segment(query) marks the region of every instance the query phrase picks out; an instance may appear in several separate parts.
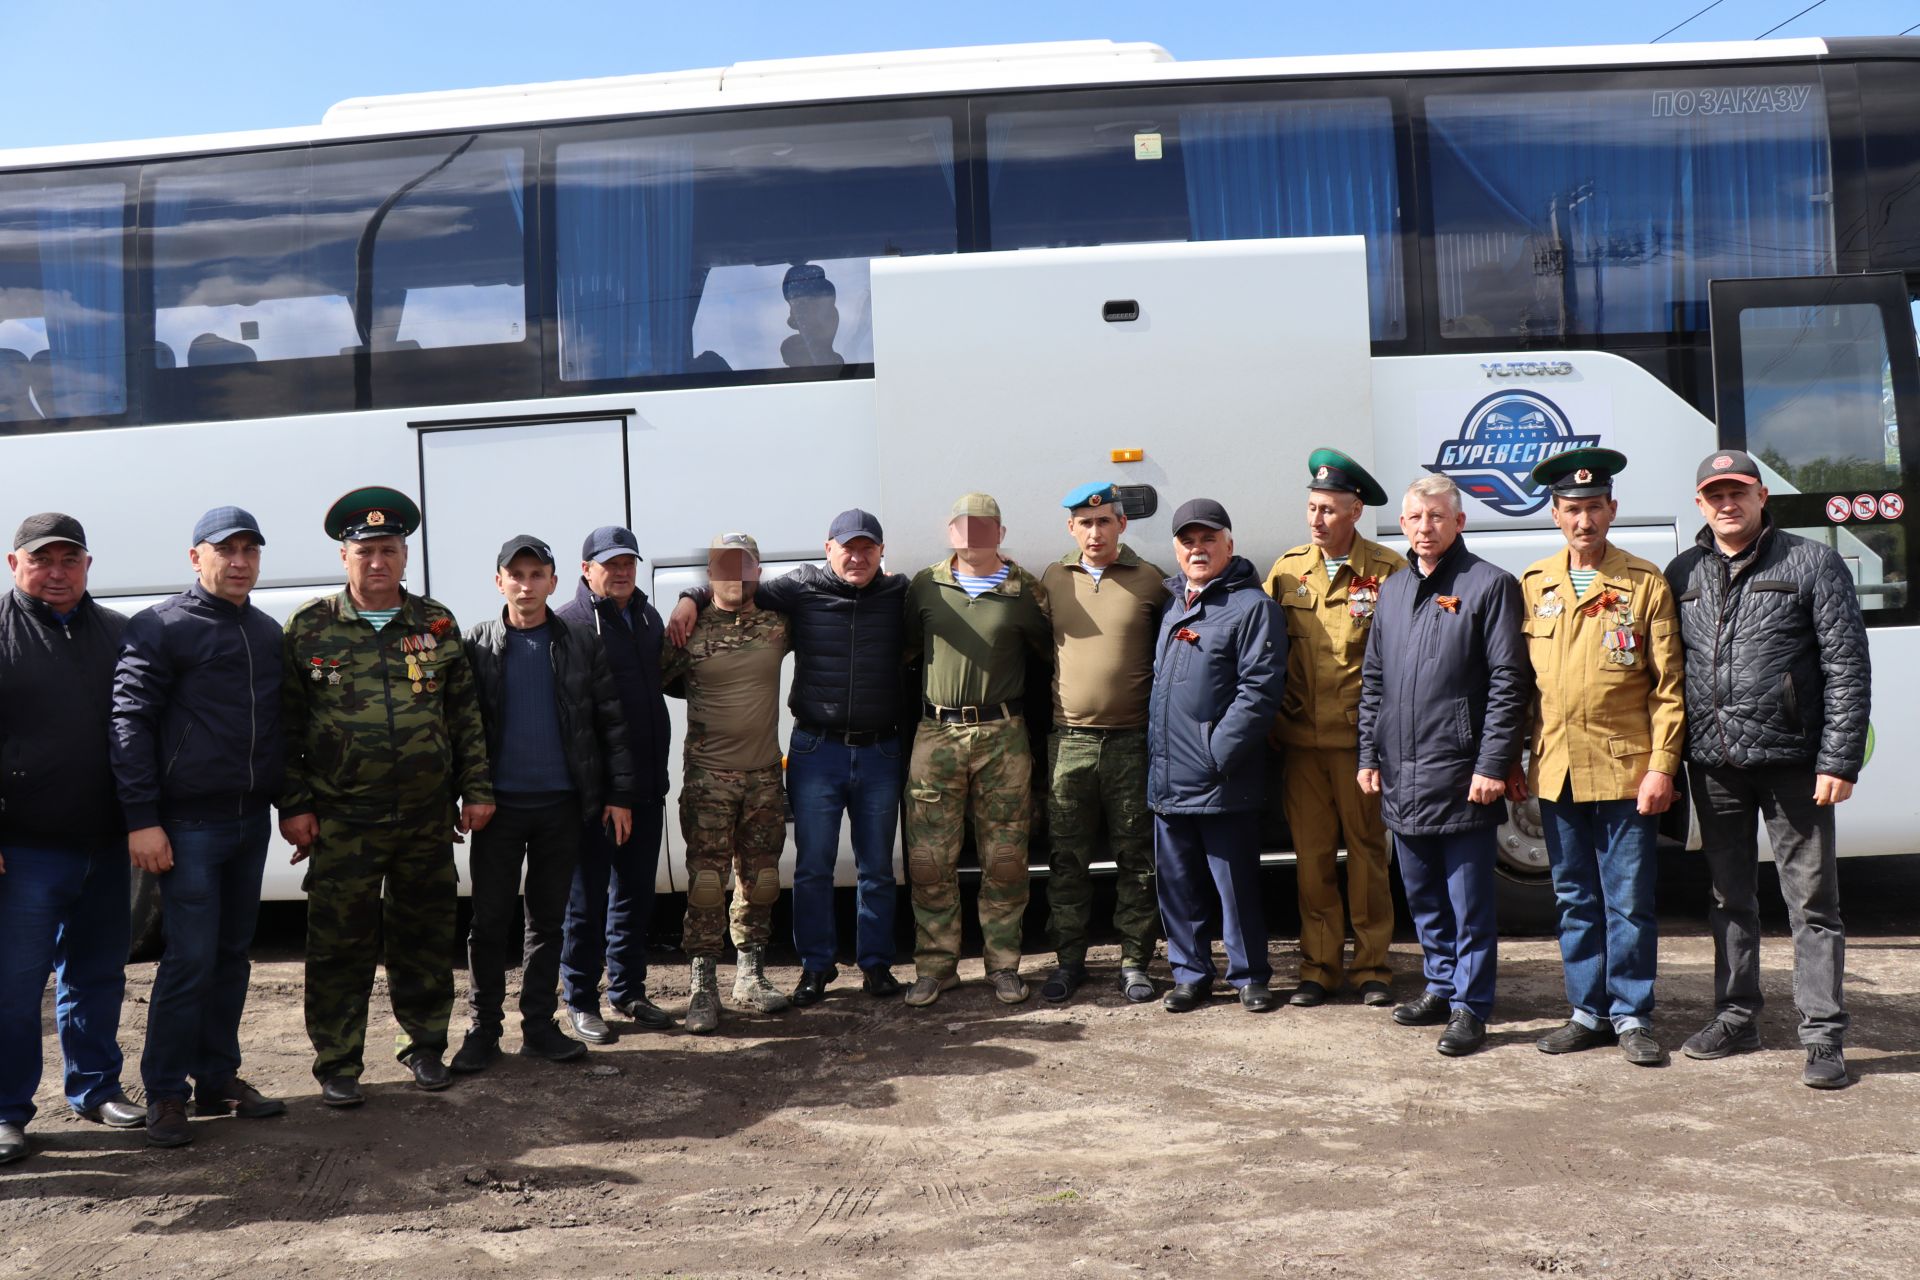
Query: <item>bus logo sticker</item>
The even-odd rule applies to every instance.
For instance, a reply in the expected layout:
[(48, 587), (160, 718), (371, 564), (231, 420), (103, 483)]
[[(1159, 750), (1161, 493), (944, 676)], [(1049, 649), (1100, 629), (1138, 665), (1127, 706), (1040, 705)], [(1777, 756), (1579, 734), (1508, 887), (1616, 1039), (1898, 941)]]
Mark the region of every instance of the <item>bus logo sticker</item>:
[(1904, 502), (1902, 496), (1897, 493), (1886, 493), (1879, 498), (1878, 508), (1881, 516), (1885, 519), (1892, 520), (1900, 518), (1904, 510)]
[(1851, 517), (1852, 509), (1848, 499), (1842, 496), (1836, 496), (1827, 500), (1826, 507), (1826, 513), (1829, 521), (1837, 524), (1846, 522)]
[(1425, 464), (1426, 470), (1451, 477), (1467, 495), (1478, 499), (1502, 515), (1521, 517), (1538, 512), (1549, 502), (1549, 491), (1533, 486), (1529, 475), (1538, 463), (1572, 449), (1598, 445), (1599, 434), (1576, 434), (1563, 410), (1552, 400), (1531, 390), (1507, 389), (1483, 398), (1469, 410), (1456, 436), (1441, 443), (1434, 463)]
[(1853, 499), (1852, 510), (1855, 517), (1860, 520), (1871, 520), (1877, 512), (1877, 504), (1872, 494), (1861, 494)]

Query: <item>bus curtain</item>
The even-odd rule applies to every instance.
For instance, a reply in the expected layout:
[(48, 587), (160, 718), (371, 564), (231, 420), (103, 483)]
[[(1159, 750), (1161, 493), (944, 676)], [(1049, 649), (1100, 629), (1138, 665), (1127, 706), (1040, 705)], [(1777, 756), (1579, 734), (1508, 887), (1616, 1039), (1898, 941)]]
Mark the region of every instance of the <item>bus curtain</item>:
[(122, 280), (124, 194), (118, 185), (76, 189), (52, 189), (36, 210), (42, 294), (47, 335), (51, 405), (40, 406), (46, 417), (66, 418), (100, 416), (121, 412), (126, 404), (124, 376), (125, 326)]
[(561, 377), (572, 382), (685, 372), (690, 361), (692, 319), (698, 291), (693, 268), (693, 170), (691, 146), (676, 140), (588, 144), (561, 150), (556, 201)]

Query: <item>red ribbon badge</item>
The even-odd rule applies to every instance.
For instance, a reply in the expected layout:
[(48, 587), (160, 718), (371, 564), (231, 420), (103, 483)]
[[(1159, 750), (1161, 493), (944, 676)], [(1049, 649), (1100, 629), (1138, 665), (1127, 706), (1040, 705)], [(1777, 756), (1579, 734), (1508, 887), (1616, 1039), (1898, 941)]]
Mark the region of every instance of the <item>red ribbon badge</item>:
[(1594, 600), (1582, 608), (1583, 614), (1590, 618), (1597, 617), (1600, 613), (1615, 609), (1619, 603), (1619, 597), (1617, 593), (1607, 590)]
[(1380, 579), (1376, 576), (1369, 576), (1357, 578), (1351, 583), (1351, 588), (1355, 590), (1374, 590), (1380, 586)]
[(1438, 596), (1435, 601), (1440, 608), (1450, 613), (1457, 613), (1461, 601), (1459, 597), (1453, 596)]
[(1175, 634), (1174, 638), (1191, 644), (1198, 644), (1200, 638), (1199, 634), (1182, 626)]
[(436, 636), (444, 636), (450, 634), (454, 629), (454, 623), (451, 618), (443, 616), (432, 621), (429, 630)]

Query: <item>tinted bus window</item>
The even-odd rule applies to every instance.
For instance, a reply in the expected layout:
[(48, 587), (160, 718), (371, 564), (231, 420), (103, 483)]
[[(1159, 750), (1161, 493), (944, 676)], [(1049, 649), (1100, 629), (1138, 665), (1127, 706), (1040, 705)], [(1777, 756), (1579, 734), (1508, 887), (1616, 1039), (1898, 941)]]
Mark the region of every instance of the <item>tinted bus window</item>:
[(1400, 235), (1401, 217), (1393, 110), (1387, 98), (1337, 98), (1288, 102), (1214, 103), (1132, 97), (1095, 108), (990, 111), (985, 125), (991, 248), (1006, 249), (1179, 240), (1211, 240), (1360, 234), (1366, 236), (1372, 330), (1377, 341), (1405, 337), (1406, 323)]
[(65, 186), (46, 185), (28, 176), (0, 185), (0, 422), (23, 423), (117, 415), (126, 409), (126, 307), (122, 265), (127, 208), (125, 187), (119, 181)]
[(1709, 279), (1826, 273), (1834, 269), (1833, 187), (1826, 109), (1818, 81), (1781, 69), (1754, 83), (1732, 84), (1665, 76), (1642, 87), (1430, 94), (1425, 101), (1440, 335), (1460, 339), (1548, 338), (1588, 334), (1683, 333), (1706, 329)]
[(873, 361), (868, 261), (875, 256), (955, 252), (957, 245), (952, 122), (946, 117), (817, 123), (783, 116), (777, 122), (725, 129), (704, 121), (697, 132), (677, 120), (674, 133), (636, 133), (640, 125), (553, 133), (559, 376), (576, 384), (668, 375), (790, 369), (832, 370)]

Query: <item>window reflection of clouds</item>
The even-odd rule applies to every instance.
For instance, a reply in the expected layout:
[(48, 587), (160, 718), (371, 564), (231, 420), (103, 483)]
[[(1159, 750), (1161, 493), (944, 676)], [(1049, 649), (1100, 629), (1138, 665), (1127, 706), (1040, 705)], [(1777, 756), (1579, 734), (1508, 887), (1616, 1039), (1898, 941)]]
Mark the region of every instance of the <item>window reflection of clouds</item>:
[(42, 174), (0, 178), (0, 421), (97, 417), (121, 412), (126, 407), (122, 256), (127, 203), (125, 188), (118, 180), (66, 186), (46, 185)]
[(1738, 325), (1748, 448), (1787, 483), (1790, 492), (1817, 492), (1897, 483), (1901, 469), (1896, 439), (1889, 448), (1882, 388), (1889, 355), (1880, 310), (1866, 303), (1806, 308), (1757, 308), (1741, 311)]

